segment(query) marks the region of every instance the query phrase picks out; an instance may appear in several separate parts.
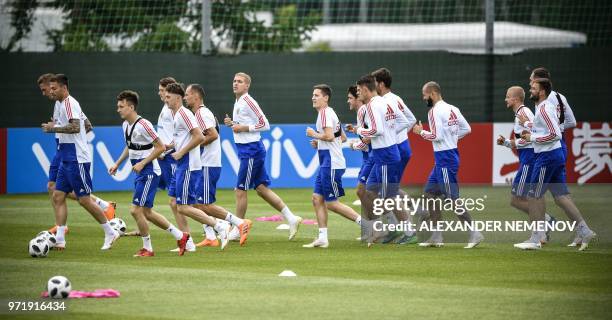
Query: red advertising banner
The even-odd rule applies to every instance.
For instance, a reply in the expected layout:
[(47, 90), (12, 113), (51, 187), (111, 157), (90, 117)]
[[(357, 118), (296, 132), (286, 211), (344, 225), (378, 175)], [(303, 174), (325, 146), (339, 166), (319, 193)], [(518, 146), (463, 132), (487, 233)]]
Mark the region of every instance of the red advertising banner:
[[(487, 184), (491, 184), (492, 160), (493, 146), (490, 142), (493, 132), (493, 126), (489, 123), (476, 123), (470, 125), (472, 129), (471, 133), (459, 141), (460, 166), (458, 180), (462, 183)], [(409, 135), (412, 151), (412, 157), (402, 177), (402, 184), (420, 184), (425, 183), (434, 165), (433, 150), (432, 143), (412, 133)]]

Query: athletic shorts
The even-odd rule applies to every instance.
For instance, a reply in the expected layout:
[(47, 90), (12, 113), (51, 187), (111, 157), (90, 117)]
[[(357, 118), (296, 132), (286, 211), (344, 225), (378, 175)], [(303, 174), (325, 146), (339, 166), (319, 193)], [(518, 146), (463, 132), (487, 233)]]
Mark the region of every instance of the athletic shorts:
[(202, 188), (202, 169), (190, 171), (188, 167), (186, 168), (177, 168), (174, 177), (174, 190), (177, 204), (187, 205), (197, 204), (197, 199), (202, 193), (200, 189)]
[(202, 204), (211, 204), (216, 202), (216, 191), (217, 183), (220, 177), (221, 171), (221, 167), (202, 167), (202, 178), (200, 181), (202, 186), (197, 189), (202, 193), (198, 196), (197, 203)]
[(240, 165), (237, 179), (236, 188), (242, 190), (254, 189), (262, 184), (266, 186), (269, 186), (271, 182), (265, 168), (265, 156), (258, 156), (260, 157), (248, 158), (240, 158)]
[(79, 163), (76, 161), (63, 161), (59, 167), (56, 182), (56, 190), (58, 190), (67, 193), (74, 192), (77, 198), (88, 196), (92, 193), (92, 183), (90, 173), (90, 163)]
[(59, 168), (61, 164), (60, 156), (59, 152), (56, 152), (54, 156), (50, 165), (48, 174), (49, 180), (49, 181), (56, 182), (57, 180), (57, 176)]
[(172, 178), (176, 169), (176, 160), (169, 154), (162, 159), (158, 159), (158, 163), (160, 167), (161, 171), (160, 181), (159, 182), (158, 187), (162, 189), (167, 189), (170, 194), (170, 189), (172, 185)]
[(366, 183), (366, 188), (368, 191), (377, 193), (380, 198), (391, 198), (398, 195), (401, 176), (400, 169), (399, 171), (400, 162), (398, 161), (393, 163), (388, 164), (374, 163), (374, 164)]
[(436, 195), (442, 195), (448, 198), (453, 199), (457, 199), (459, 196), (459, 190), (457, 176), (458, 166), (451, 166), (443, 167), (436, 164), (430, 173), (425, 188), (425, 192)]
[(566, 184), (565, 157), (562, 148), (559, 148), (554, 150), (537, 154), (534, 163), (532, 172), (530, 176), (530, 190), (528, 196), (536, 198), (541, 198), (549, 189), (554, 197), (570, 194)]
[(329, 167), (320, 167), (316, 177), (314, 189), (314, 193), (320, 195), (324, 197), (325, 201), (329, 202), (338, 200), (338, 198), (345, 195), (344, 190), (342, 186), (342, 177), (346, 169), (332, 169)]

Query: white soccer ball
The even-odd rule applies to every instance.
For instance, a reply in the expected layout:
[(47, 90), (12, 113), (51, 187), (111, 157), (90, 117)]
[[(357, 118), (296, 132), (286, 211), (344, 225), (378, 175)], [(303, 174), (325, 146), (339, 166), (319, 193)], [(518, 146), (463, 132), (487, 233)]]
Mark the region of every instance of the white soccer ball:
[(55, 234), (45, 230), (46, 231), (42, 231), (37, 234), (36, 238), (40, 238), (44, 239), (48, 242), (49, 248), (52, 248), (56, 246), (57, 241), (55, 235)]
[(109, 221), (110, 226), (122, 236), (124, 235), (127, 230), (127, 228), (126, 224), (122, 219), (118, 218), (115, 218)]
[(46, 257), (48, 253), (50, 248), (48, 243), (46, 239), (44, 238), (33, 238), (29, 243), (29, 254), (33, 257)]
[(53, 233), (50, 232), (46, 230), (44, 231), (42, 231), (37, 234), (36, 238), (43, 237), (45, 238), (49, 238), (50, 236), (54, 236)]
[(52, 234), (46, 238), (47, 242), (50, 248), (52, 248), (56, 246), (57, 242), (55, 235)]
[(68, 297), (71, 291), (71, 283), (66, 277), (62, 276), (55, 276), (48, 280), (47, 286), (47, 290), (50, 298), (57, 299), (64, 299)]

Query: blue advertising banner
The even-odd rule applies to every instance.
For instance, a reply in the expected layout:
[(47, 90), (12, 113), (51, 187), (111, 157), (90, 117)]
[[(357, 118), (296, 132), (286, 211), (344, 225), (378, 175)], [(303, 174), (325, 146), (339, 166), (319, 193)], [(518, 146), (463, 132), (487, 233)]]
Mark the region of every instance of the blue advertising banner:
[[(305, 130), (310, 124), (273, 125), (270, 130), (262, 133), (262, 140), (267, 150), (266, 168), (271, 179), (273, 188), (308, 188), (313, 187), (315, 175), (318, 169), (318, 158), (315, 150), (309, 144), (310, 138), (306, 137)], [(9, 128), (7, 134), (7, 193), (23, 193), (46, 192), (49, 165), (55, 153), (55, 141), (53, 135), (44, 133), (40, 128)], [(121, 153), (125, 146), (120, 125), (115, 127), (97, 127), (88, 134), (88, 144), (93, 157), (91, 169), (94, 191), (132, 190), (133, 181), (129, 161), (122, 165), (115, 176), (110, 176), (107, 172)], [(218, 184), (218, 188), (231, 188), (235, 186), (239, 163), (230, 127), (221, 127), (222, 173)], [(348, 187), (356, 186), (358, 173), (361, 162), (361, 152), (350, 150), (346, 142), (343, 149), (347, 162), (347, 169), (343, 179), (343, 186)]]

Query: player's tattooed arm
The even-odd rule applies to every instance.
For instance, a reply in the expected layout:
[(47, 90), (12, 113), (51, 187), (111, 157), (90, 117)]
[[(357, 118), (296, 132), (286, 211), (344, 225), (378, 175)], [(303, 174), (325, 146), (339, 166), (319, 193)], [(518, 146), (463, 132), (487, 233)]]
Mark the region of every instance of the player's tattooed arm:
[(204, 146), (208, 145), (217, 139), (218, 139), (219, 136), (217, 130), (214, 128), (208, 128), (203, 131), (204, 139), (204, 140), (201, 145)]
[(91, 131), (92, 131), (93, 127), (93, 126), (89, 120), (90, 119), (85, 119), (84, 123), (85, 129), (87, 133)]
[(68, 125), (67, 125), (63, 127), (53, 127), (55, 126), (51, 122), (42, 124), (42, 127), (45, 132), (54, 133), (62, 133), (71, 134), (78, 133), (80, 132), (80, 128), (79, 119), (70, 119)]

